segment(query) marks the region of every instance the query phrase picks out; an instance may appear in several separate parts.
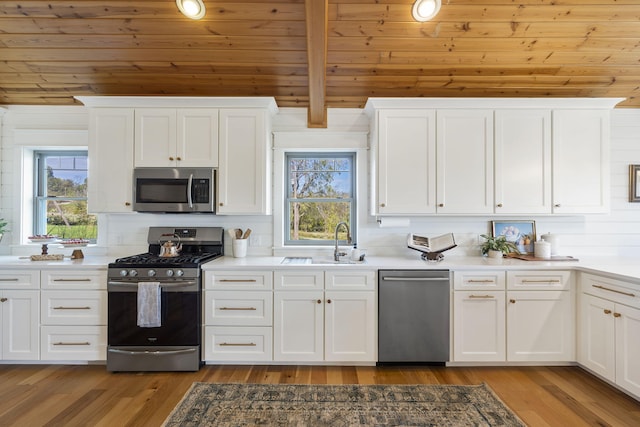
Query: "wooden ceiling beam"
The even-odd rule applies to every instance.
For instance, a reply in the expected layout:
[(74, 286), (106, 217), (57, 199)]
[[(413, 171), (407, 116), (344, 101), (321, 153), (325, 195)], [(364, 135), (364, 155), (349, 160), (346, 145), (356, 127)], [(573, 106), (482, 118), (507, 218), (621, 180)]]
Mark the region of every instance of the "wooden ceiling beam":
[(326, 89), (327, 42), (328, 14), (328, 0), (305, 0), (306, 27), (308, 66), (309, 92), (308, 123), (308, 127), (313, 128), (327, 128)]

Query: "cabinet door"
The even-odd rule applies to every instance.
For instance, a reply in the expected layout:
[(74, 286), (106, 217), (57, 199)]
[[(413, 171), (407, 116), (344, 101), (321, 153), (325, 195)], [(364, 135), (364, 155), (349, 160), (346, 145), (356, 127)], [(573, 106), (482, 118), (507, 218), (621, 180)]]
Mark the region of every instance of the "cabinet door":
[(609, 205), (609, 110), (558, 110), (553, 112), (553, 212), (562, 214), (571, 213), (607, 213)]
[(377, 203), (374, 211), (380, 214), (420, 214), (435, 213), (436, 175), (435, 138), (435, 110), (392, 109), (379, 111), (378, 118), (377, 170), (378, 174), (377, 187)]
[(274, 293), (274, 360), (299, 362), (308, 361), (323, 361), (323, 341), (324, 333), (323, 328), (324, 306), (323, 291), (286, 291)]
[(176, 140), (177, 136), (176, 125), (177, 121), (175, 109), (155, 108), (141, 108), (135, 110), (135, 155), (134, 166), (139, 167), (171, 167), (176, 166)]
[(494, 170), (493, 151), (493, 110), (466, 110), (437, 110), (437, 212), (447, 214), (469, 214), (494, 213), (494, 189), (493, 176)]
[(575, 350), (574, 313), (572, 301), (572, 293), (568, 291), (512, 291), (507, 293), (507, 361), (544, 361), (555, 362), (575, 360)]
[(218, 167), (218, 109), (211, 109), (196, 108), (192, 109), (181, 109), (177, 110), (177, 133), (176, 158), (178, 166), (187, 167)]
[(370, 291), (328, 291), (325, 295), (325, 360), (345, 362), (364, 361), (372, 362), (376, 360), (376, 332), (375, 328), (377, 313), (375, 307), (375, 293)]
[(26, 291), (20, 290), (5, 290), (0, 293), (0, 308), (2, 322), (0, 326), (2, 337), (2, 360), (39, 360), (39, 291), (33, 290)]
[(265, 111), (253, 109), (221, 109), (220, 114), (219, 166), (218, 175), (218, 214), (270, 214), (270, 164), (271, 154), (270, 139), (267, 128)]
[(495, 213), (520, 214), (551, 213), (551, 110), (496, 110), (495, 118)]
[(454, 291), (453, 348), (454, 360), (475, 362), (482, 361), (505, 361), (506, 354), (505, 295), (505, 291)]
[(594, 372), (611, 381), (615, 381), (615, 345), (614, 322), (614, 304), (609, 301), (589, 295), (581, 294), (581, 310), (579, 342), (578, 362)]
[(615, 316), (616, 358), (616, 383), (633, 394), (640, 397), (640, 310), (622, 305), (616, 303), (614, 315)]
[(90, 167), (88, 181), (88, 211), (92, 213), (114, 213), (131, 212), (132, 208), (134, 140), (134, 110), (130, 108), (91, 108), (90, 113), (89, 136), (89, 145), (88, 154)]

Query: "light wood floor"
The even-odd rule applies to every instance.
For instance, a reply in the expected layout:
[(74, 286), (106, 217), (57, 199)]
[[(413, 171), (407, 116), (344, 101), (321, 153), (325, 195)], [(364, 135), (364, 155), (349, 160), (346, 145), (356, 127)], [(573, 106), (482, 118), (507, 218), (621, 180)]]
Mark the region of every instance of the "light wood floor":
[(159, 426), (182, 397), (193, 381), (205, 382), (349, 384), (472, 384), (487, 383), (507, 405), (531, 426), (640, 426), (640, 402), (629, 397), (577, 367), (490, 367), (474, 368), (414, 367), (340, 367), (296, 366), (207, 366), (195, 373), (108, 373), (103, 366), (22, 365), (0, 365), (0, 426)]

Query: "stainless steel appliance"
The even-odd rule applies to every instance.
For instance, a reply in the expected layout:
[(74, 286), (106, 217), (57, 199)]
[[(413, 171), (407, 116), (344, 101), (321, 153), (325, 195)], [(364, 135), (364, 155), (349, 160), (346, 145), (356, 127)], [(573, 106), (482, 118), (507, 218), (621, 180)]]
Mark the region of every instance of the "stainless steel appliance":
[(140, 212), (206, 213), (215, 213), (215, 180), (216, 170), (212, 168), (180, 168), (157, 167), (153, 168), (134, 168), (133, 209)]
[(450, 274), (448, 270), (379, 270), (379, 322), (378, 362), (382, 364), (387, 363), (435, 363), (442, 364), (449, 360), (450, 288)]
[[(149, 252), (118, 259), (108, 265), (108, 280), (107, 371), (198, 371), (201, 365), (202, 313), (202, 283), (201, 264), (223, 255), (223, 229), (218, 227), (151, 227), (148, 232)], [(149, 327), (144, 323), (140, 327), (140, 311), (147, 309), (149, 304), (158, 316), (159, 324)], [(148, 301), (143, 297), (145, 284), (155, 286), (157, 299)], [(162, 252), (161, 248), (168, 242), (181, 248), (178, 254), (174, 251)]]

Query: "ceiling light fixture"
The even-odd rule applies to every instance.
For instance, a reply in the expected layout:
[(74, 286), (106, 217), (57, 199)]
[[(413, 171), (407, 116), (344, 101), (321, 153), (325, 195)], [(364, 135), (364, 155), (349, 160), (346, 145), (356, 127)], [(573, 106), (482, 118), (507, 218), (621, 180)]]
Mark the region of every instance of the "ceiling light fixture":
[(177, 6), (181, 13), (187, 17), (195, 20), (200, 19), (204, 16), (206, 12), (204, 4), (202, 0), (176, 0)]
[(412, 13), (413, 17), (416, 21), (423, 22), (428, 21), (435, 17), (439, 11), (441, 6), (441, 0), (416, 0), (412, 8)]

